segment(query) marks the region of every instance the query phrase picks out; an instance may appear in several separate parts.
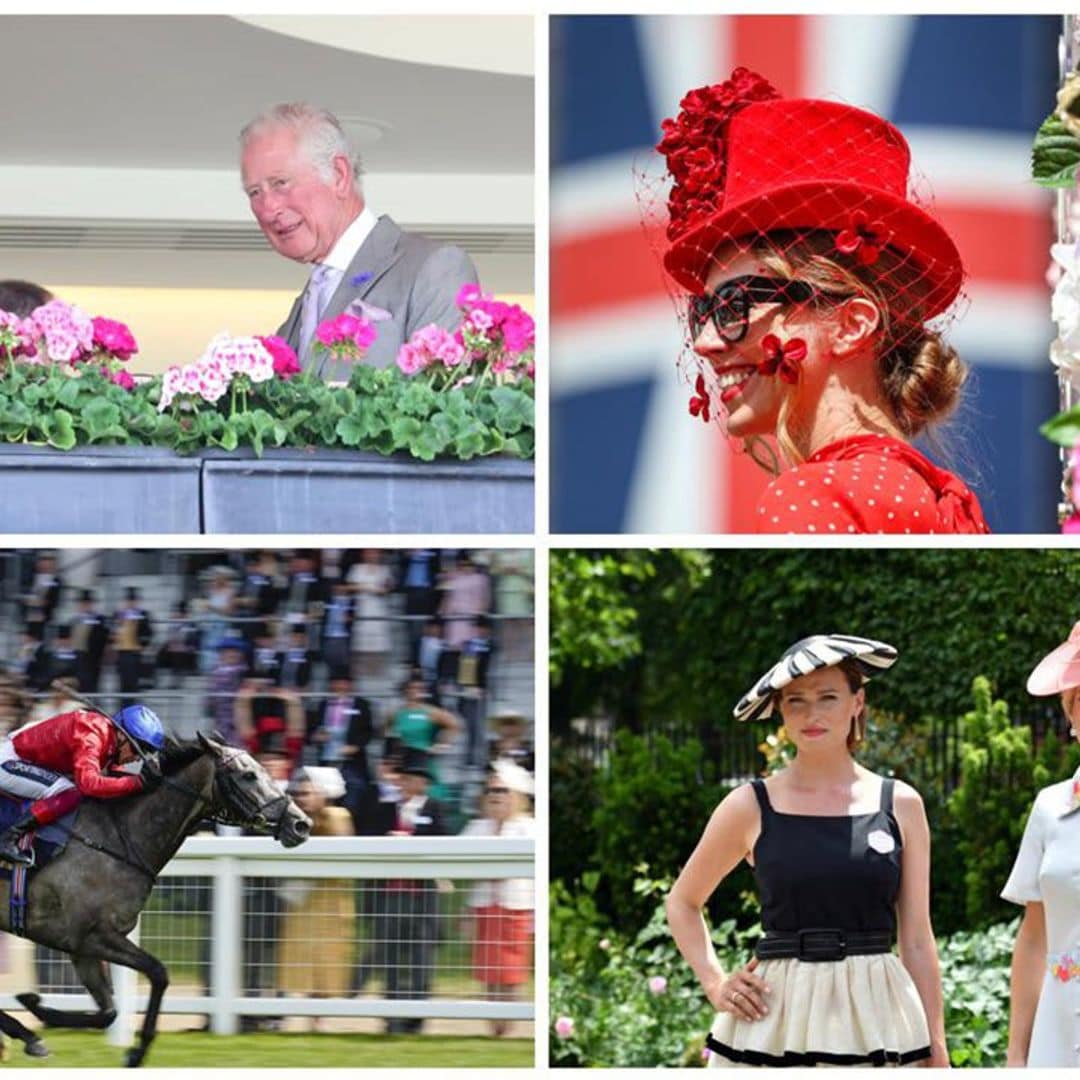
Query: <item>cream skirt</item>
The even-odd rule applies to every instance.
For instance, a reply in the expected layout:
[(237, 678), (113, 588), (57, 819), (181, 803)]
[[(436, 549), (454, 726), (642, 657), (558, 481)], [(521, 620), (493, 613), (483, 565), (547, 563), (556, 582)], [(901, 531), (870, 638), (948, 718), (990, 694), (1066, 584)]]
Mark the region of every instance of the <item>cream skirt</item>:
[(930, 1056), (928, 1028), (924, 1010), (913, 981), (894, 953), (852, 956), (837, 962), (807, 962), (796, 959), (764, 960), (755, 971), (773, 990), (768, 997), (769, 1012), (763, 1019), (749, 1022), (727, 1013), (718, 1014), (707, 1040), (710, 1067), (755, 1066), (873, 1066), (914, 1064)]

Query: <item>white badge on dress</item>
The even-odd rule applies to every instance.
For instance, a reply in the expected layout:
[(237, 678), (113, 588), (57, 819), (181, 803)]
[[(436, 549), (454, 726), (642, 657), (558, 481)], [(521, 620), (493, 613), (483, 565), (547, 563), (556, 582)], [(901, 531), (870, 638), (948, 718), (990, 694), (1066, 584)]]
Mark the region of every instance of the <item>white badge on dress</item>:
[(894, 839), (888, 832), (878, 829), (870, 832), (867, 839), (870, 847), (877, 852), (881, 854), (888, 854), (895, 850), (896, 844)]

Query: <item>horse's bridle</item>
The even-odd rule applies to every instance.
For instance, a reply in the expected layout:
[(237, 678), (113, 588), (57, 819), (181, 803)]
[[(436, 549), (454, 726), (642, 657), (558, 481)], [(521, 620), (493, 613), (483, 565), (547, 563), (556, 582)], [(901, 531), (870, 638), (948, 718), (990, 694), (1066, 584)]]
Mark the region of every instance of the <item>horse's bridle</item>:
[(219, 805), (210, 816), (211, 820), (222, 824), (260, 828), (269, 831), (278, 839), (286, 820), (286, 812), (290, 799), (285, 792), (263, 803), (241, 785), (232, 771), (228, 767), (245, 752), (235, 749), (221, 756), (223, 768), (215, 774), (215, 786), (221, 790), (221, 799), (214, 802), (231, 804), (237, 810), (231, 811)]

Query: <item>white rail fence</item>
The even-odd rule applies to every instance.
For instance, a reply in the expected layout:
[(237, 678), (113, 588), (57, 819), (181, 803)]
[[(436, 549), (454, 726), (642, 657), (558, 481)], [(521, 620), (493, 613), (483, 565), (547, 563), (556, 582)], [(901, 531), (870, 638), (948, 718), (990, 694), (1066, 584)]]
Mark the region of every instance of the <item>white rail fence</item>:
[[(523, 953), (521, 929), (531, 918), (525, 910), (517, 917), (518, 957), (504, 961), (507, 923), (483, 909), (495, 892), (525, 904), (533, 892), (534, 840), (466, 837), (321, 837), (288, 852), (267, 838), (199, 836), (188, 839), (164, 870), (132, 937), (170, 969), (171, 985), (164, 998), (163, 1013), (207, 1015), (213, 1032), (232, 1035), (240, 1029), (240, 1017), (373, 1017), (416, 1023), (425, 1018), (533, 1020), (531, 940)], [(110, 1034), (116, 1042), (127, 1042), (147, 999), (148, 984), (125, 969), (112, 967), (119, 1016)], [(50, 992), (49, 985), (39, 985), (46, 1005), (66, 1009), (94, 1008), (86, 992)], [(0, 1009), (18, 1010), (13, 994), (32, 987), (14, 986), (0, 996)]]

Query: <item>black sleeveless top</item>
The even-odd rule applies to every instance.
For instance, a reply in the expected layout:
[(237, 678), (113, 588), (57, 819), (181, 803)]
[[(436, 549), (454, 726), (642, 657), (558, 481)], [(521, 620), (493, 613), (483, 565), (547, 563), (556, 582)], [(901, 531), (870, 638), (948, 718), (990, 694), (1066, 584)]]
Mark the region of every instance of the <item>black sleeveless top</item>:
[(765, 931), (789, 933), (809, 929), (836, 929), (850, 931), (887, 931), (894, 936), (896, 929), (895, 907), (901, 880), (901, 833), (893, 813), (893, 779), (883, 780), (880, 808), (869, 813), (839, 816), (815, 816), (779, 813), (772, 808), (763, 780), (751, 782), (761, 810), (761, 831), (753, 851), (755, 876), (762, 908), (762, 924)]

